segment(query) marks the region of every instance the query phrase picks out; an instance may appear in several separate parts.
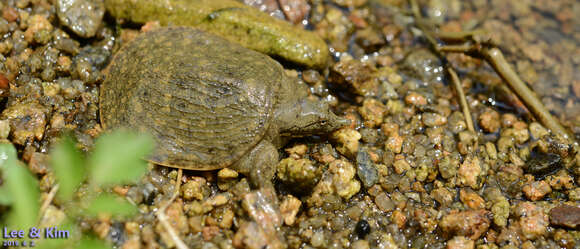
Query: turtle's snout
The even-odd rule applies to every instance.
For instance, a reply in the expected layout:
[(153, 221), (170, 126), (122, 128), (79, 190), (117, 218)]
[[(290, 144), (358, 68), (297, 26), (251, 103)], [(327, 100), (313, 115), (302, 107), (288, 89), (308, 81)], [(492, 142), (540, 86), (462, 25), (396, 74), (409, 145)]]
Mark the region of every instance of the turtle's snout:
[(329, 122), (327, 130), (330, 132), (339, 129), (343, 127), (348, 126), (351, 124), (351, 120), (341, 117), (340, 117), (329, 111)]

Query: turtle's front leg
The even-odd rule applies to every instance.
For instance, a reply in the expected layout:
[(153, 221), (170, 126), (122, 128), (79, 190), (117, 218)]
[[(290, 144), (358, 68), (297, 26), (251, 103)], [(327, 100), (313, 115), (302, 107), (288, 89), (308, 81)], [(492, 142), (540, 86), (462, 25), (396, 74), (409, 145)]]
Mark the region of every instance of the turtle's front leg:
[[(279, 229), (283, 222), (281, 214), (279, 210), (278, 199), (272, 181), (279, 158), (278, 152), (275, 147), (270, 141), (263, 140), (250, 151), (235, 164), (231, 167), (248, 177), (253, 188), (257, 189), (245, 194), (242, 198), (242, 206), (252, 220), (246, 223), (242, 222), (242, 227), (235, 236), (237, 241), (241, 241), (245, 247), (250, 247), (274, 249), (286, 248), (284, 238), (280, 232)], [(258, 242), (258, 244), (250, 243), (252, 246), (248, 245), (249, 241)], [(261, 237), (261, 240), (257, 240), (256, 236)], [(256, 229), (250, 229), (250, 227), (256, 227)]]
[(262, 140), (250, 151), (245, 155), (236, 163), (231, 167), (235, 170), (249, 178), (252, 187), (257, 188), (267, 188), (265, 187), (273, 188), (272, 180), (275, 172), (275, 167), (279, 160), (278, 151), (270, 141)]

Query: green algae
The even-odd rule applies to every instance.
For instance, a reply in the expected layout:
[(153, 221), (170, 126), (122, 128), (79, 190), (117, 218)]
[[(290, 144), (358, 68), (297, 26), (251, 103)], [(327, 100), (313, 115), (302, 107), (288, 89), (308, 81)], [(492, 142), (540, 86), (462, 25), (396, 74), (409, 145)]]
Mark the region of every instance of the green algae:
[(159, 21), (160, 25), (190, 26), (222, 36), (230, 41), (238, 43), (245, 47), (288, 61), (308, 67), (319, 68), (325, 68), (329, 55), (326, 43), (314, 33), (302, 29), (282, 20), (277, 19), (254, 8), (233, 0), (176, 0), (160, 1), (138, 0), (105, 0), (106, 7), (110, 14), (116, 18), (125, 19), (137, 23), (144, 23), (148, 21)]

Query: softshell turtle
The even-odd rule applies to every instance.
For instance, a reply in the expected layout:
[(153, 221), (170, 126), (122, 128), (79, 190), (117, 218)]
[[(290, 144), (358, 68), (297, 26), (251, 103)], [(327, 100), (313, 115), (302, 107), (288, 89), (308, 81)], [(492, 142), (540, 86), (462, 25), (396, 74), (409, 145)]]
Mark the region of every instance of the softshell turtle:
[(122, 47), (110, 64), (100, 91), (100, 114), (102, 126), (106, 129), (122, 127), (152, 133), (157, 143), (153, 155), (148, 159), (155, 164), (193, 170), (210, 170), (231, 167), (248, 176), (256, 186), (270, 181), (279, 158), (277, 149), (284, 145), (288, 137), (328, 133), (350, 123), (332, 113), (326, 103), (309, 99), (296, 82), (287, 77), (282, 66), (268, 56), (245, 48), (203, 31), (185, 27), (167, 27), (144, 33)]

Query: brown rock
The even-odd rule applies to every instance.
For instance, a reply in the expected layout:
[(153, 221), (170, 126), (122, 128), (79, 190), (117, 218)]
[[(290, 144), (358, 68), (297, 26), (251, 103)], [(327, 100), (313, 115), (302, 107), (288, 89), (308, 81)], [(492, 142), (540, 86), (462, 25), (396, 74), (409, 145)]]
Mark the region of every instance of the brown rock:
[(447, 242), (447, 249), (473, 249), (475, 246), (475, 242), (463, 236), (456, 236)]
[(219, 234), (220, 230), (219, 227), (215, 226), (204, 226), (202, 230), (202, 235), (205, 241), (209, 241), (218, 234)]
[(481, 127), (487, 132), (493, 133), (497, 132), (501, 124), (500, 123), (500, 117), (499, 113), (493, 110), (487, 110), (479, 116), (478, 120)]
[(17, 20), (19, 16), (18, 12), (16, 9), (6, 6), (2, 11), (2, 17), (9, 22), (13, 22)]
[[(243, 209), (247, 212), (249, 216), (259, 227), (262, 233), (264, 233), (265, 239), (270, 242), (267, 244), (282, 244), (282, 239), (277, 232), (277, 230), (281, 225), (283, 220), (278, 207), (276, 194), (273, 188), (262, 188), (262, 189), (251, 192), (243, 196), (242, 205)], [(252, 228), (250, 229), (254, 230), (256, 229)]]
[(368, 1), (366, 0), (336, 0), (332, 1), (339, 5), (345, 7), (353, 8), (355, 7), (359, 7), (363, 5)]
[(243, 222), (238, 230), (234, 236), (232, 242), (233, 246), (237, 248), (260, 249), (265, 248), (272, 249), (276, 249), (287, 248), (278, 240), (274, 240), (255, 222)]
[(407, 218), (405, 214), (399, 210), (395, 210), (392, 214), (391, 219), (392, 222), (397, 225), (400, 229), (404, 228), (407, 220)]
[(0, 97), (5, 97), (9, 95), (10, 88), (9, 81), (4, 75), (5, 74), (0, 73)]
[(458, 181), (461, 186), (468, 186), (474, 189), (478, 189), (481, 187), (481, 183), (479, 179), (482, 171), (479, 159), (476, 157), (467, 157), (461, 165), (457, 173), (458, 177)]
[(533, 201), (541, 200), (545, 195), (550, 193), (552, 190), (549, 184), (542, 180), (543, 181), (535, 181), (531, 183), (525, 185), (522, 190), (525, 194), (527, 198)]
[(574, 80), (572, 83), (572, 88), (573, 92), (577, 98), (580, 98), (580, 80)]
[(545, 235), (549, 224), (548, 216), (546, 215), (541, 207), (535, 205), (531, 202), (520, 202), (515, 208), (514, 213), (519, 219), (518, 224), (522, 235), (526, 238), (531, 240)]
[(44, 174), (47, 172), (48, 164), (48, 155), (44, 154), (45, 153), (34, 152), (31, 157), (29, 163), (29, 167), (32, 173), (37, 174)]
[(387, 110), (383, 103), (375, 99), (368, 98), (364, 100), (362, 107), (361, 105), (358, 110), (361, 115), (365, 121), (365, 125), (370, 128), (378, 126), (382, 124), (384, 115)]
[(309, 12), (310, 10), (310, 6), (307, 1), (303, 0), (279, 0), (280, 7), (284, 13), (284, 14), (289, 22), (296, 24), (301, 23), (302, 21)]
[(286, 195), (283, 200), (280, 206), (280, 210), (282, 217), (284, 220), (285, 224), (290, 226), (293, 225), (296, 219), (296, 216), (299, 210), (301, 205), (301, 201), (297, 198), (291, 195)]
[[(46, 17), (42, 15), (32, 15), (28, 20), (28, 27), (24, 34), (25, 40), (28, 42), (36, 41), (43, 44), (47, 43), (51, 38), (50, 33), (53, 29), (52, 24), (48, 21)], [(44, 35), (40, 35), (41, 32), (44, 32)]]
[(482, 197), (475, 192), (462, 189), (461, 188), (460, 193), (460, 199), (462, 203), (471, 209), (476, 209), (474, 210), (486, 208), (485, 207), (485, 202)]
[(410, 92), (405, 98), (405, 101), (408, 105), (421, 106), (428, 104), (426, 98), (422, 95), (418, 93), (414, 92)]
[(332, 67), (330, 73), (330, 81), (340, 84), (346, 84), (352, 87), (357, 94), (364, 96), (374, 96), (377, 94), (379, 85), (377, 80), (372, 77), (376, 72), (375, 68), (369, 65), (353, 59), (341, 59), (341, 60)]
[(31, 139), (41, 140), (43, 138), (47, 120), (48, 109), (37, 102), (30, 102), (26, 103), (17, 103), (4, 110), (0, 116), (0, 119), (9, 119), (14, 143), (21, 145), (25, 145)]
[(439, 224), (441, 227), (444, 233), (450, 236), (457, 235), (462, 236), (466, 236), (472, 239), (477, 239), (488, 230), (491, 221), (489, 217), (492, 213), (488, 211), (483, 209), (478, 210), (472, 210), (459, 212), (453, 211), (449, 214), (443, 217)]
[(451, 193), (450, 191), (443, 187), (439, 187), (439, 188), (433, 190), (431, 193), (432, 198), (436, 200), (439, 204), (445, 207), (445, 206), (449, 206), (453, 201), (454, 193)]
[(551, 224), (555, 226), (561, 226), (574, 229), (580, 225), (580, 207), (578, 207), (567, 205), (561, 205), (550, 210), (549, 215), (549, 219)]

